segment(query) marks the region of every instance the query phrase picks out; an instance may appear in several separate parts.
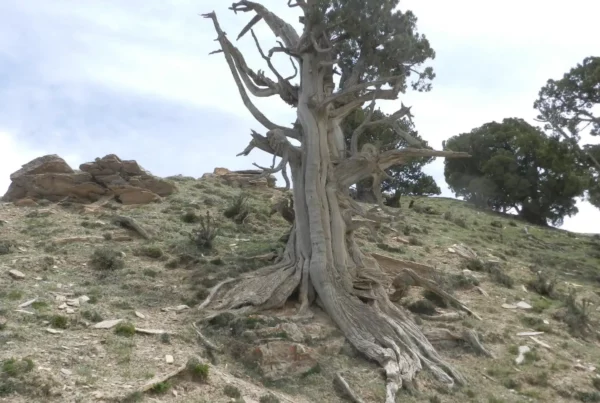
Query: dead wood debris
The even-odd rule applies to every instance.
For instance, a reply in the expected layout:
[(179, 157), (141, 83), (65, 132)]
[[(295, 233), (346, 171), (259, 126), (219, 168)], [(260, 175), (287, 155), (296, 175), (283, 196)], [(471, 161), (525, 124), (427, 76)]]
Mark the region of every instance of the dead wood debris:
[(149, 233), (138, 223), (131, 217), (118, 215), (112, 218), (113, 223), (132, 230), (137, 233), (143, 238), (148, 240), (150, 237)]

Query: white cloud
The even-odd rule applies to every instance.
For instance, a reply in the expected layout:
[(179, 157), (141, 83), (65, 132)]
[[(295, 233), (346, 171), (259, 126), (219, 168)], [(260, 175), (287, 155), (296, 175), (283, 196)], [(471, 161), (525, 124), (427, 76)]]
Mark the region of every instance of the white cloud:
[[(248, 167), (251, 162), (270, 163), (267, 155), (258, 153), (246, 158), (234, 158), (247, 145), (249, 129), (261, 129), (244, 107), (222, 55), (207, 56), (216, 46), (212, 22), (197, 14), (216, 10), (222, 26), (232, 40), (251, 16), (242, 12), (235, 16), (222, 1), (162, 0), (88, 0), (84, 4), (69, 0), (3, 0), (0, 5), (0, 125), (8, 134), (1, 135), (0, 190), (8, 184), (8, 175), (35, 156), (51, 152), (67, 157), (72, 165), (112, 152), (136, 160), (160, 176), (180, 173), (197, 176), (218, 166)], [(400, 7), (413, 9), (419, 20), (419, 31), (426, 34), (438, 54), (433, 62), (437, 75), (432, 93), (407, 95), (402, 101), (413, 106), (418, 132), (434, 146), (440, 147), (442, 140), (492, 120), (515, 116), (532, 121), (535, 115), (532, 105), (540, 87), (551, 77), (558, 77), (597, 48), (597, 19), (600, 3), (582, 0), (567, 2), (518, 1), (484, 2), (473, 0), (403, 0)], [(275, 99), (260, 99), (255, 102), (276, 123), (287, 124), (295, 120), (293, 109)], [(582, 203), (579, 216), (566, 220), (564, 228), (598, 232), (591, 223), (600, 221), (600, 211)], [(284, 0), (267, 0), (264, 5), (298, 27), (298, 9), (289, 9)], [(252, 67), (266, 69), (249, 36), (237, 42)], [(255, 30), (265, 49), (275, 45), (275, 40), (262, 22)], [(448, 189), (444, 186), (442, 160), (437, 161), (428, 168), (448, 196)], [(276, 64), (286, 73), (292, 72), (288, 59), (282, 57)], [(383, 109), (392, 110), (397, 103), (387, 103)]]

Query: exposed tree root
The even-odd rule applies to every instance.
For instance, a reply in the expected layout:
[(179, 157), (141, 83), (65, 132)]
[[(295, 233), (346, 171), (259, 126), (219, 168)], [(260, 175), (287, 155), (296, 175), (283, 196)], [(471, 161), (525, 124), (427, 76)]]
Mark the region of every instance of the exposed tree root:
[(205, 337), (201, 332), (196, 325), (197, 324), (192, 324), (193, 327), (198, 337), (201, 342), (208, 350), (216, 352), (220, 352), (223, 350), (220, 348)]
[(335, 376), (334, 381), (335, 385), (339, 387), (346, 397), (347, 397), (354, 403), (365, 403), (352, 389), (339, 372)]
[(440, 322), (454, 322), (459, 321), (465, 318), (466, 315), (464, 313), (456, 312), (450, 312), (445, 314), (437, 315), (419, 315), (420, 318), (431, 321)]
[[(438, 380), (449, 386), (466, 382), (463, 376), (446, 363), (431, 344), (427, 338), (463, 341), (472, 346), (478, 353), (492, 357), (491, 353), (482, 346), (474, 332), (468, 331), (460, 336), (445, 330), (423, 333), (413, 321), (411, 315), (391, 302), (377, 275), (371, 279), (354, 279), (358, 282), (372, 283), (370, 302), (365, 303), (356, 296), (356, 289), (343, 281), (342, 271), (332, 268), (317, 270), (311, 265), (309, 275), (318, 297), (317, 302), (335, 322), (353, 346), (368, 358), (378, 362), (386, 372), (386, 403), (393, 403), (400, 388), (412, 389), (416, 374), (424, 368), (429, 370)], [(266, 267), (247, 276), (228, 290), (217, 300), (213, 300), (219, 289), (233, 280), (229, 279), (214, 287), (205, 301), (200, 305), (201, 309), (214, 305), (206, 314), (204, 321), (223, 312), (245, 313), (281, 307), (297, 288), (301, 288), (304, 274), (304, 265), (294, 252), (295, 237), (293, 231), (284, 258), (280, 263)], [(418, 275), (413, 270), (403, 269), (403, 275), (414, 284), (430, 289), (470, 315), (480, 318), (433, 282)], [(304, 304), (298, 315), (309, 313), (308, 304)], [(369, 271), (363, 268), (360, 275), (368, 275)], [(203, 343), (211, 348), (202, 336)], [(372, 262), (377, 266), (377, 258)]]
[(470, 329), (466, 329), (461, 335), (456, 334), (447, 329), (436, 329), (430, 330), (424, 332), (428, 339), (433, 341), (440, 340), (447, 340), (459, 342), (464, 342), (471, 346), (477, 353), (491, 358), (495, 358), (493, 354), (482, 345), (477, 335), (474, 331)]
[[(395, 403), (396, 392), (402, 387), (412, 388), (414, 379), (417, 373), (424, 368), (430, 370), (438, 380), (450, 386), (457, 382), (462, 385), (464, 378), (444, 361), (417, 326), (409, 315), (394, 305), (387, 297), (385, 290), (380, 286), (375, 289), (375, 300), (370, 304), (366, 304), (346, 290), (344, 286), (334, 277), (335, 270), (325, 270), (332, 278), (328, 279), (334, 287), (315, 287), (323, 308), (336, 323), (353, 346), (367, 357), (379, 363), (385, 370), (387, 379), (386, 394), (386, 403)], [(246, 278), (227, 292), (218, 304), (218, 310), (226, 309), (230, 311), (250, 304), (257, 308), (265, 307), (274, 308), (282, 305), (300, 283), (301, 269), (286, 263), (267, 268), (255, 277)], [(311, 272), (311, 277), (319, 285), (319, 272)]]

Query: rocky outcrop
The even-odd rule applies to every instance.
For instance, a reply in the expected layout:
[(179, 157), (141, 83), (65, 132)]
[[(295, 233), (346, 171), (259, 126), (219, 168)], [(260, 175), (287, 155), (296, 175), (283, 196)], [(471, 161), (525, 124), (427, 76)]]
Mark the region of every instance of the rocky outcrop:
[(246, 170), (230, 171), (229, 169), (217, 167), (212, 174), (208, 173), (203, 175), (203, 178), (212, 177), (217, 177), (221, 179), (231, 186), (236, 187), (259, 187), (264, 188), (268, 187), (271, 188), (275, 187), (276, 178), (272, 175), (265, 177), (261, 177), (262, 171), (260, 170)]
[(135, 160), (122, 160), (113, 153), (102, 158), (97, 158), (92, 162), (85, 163), (80, 165), (80, 170), (74, 170), (61, 158), (57, 155), (46, 155), (33, 160), (11, 175), (11, 184), (2, 201), (18, 202), (24, 199), (31, 200), (46, 199), (52, 201), (59, 201), (67, 198), (84, 203), (93, 202), (107, 196), (114, 196), (116, 200), (124, 204), (143, 204), (153, 202), (176, 191), (176, 187), (173, 183), (154, 176), (144, 169)]

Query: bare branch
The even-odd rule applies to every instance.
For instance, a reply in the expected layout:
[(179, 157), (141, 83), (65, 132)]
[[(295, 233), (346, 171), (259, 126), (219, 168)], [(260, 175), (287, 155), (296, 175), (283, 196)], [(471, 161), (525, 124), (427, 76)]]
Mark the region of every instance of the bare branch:
[(229, 51), (230, 47), (235, 49), (227, 39), (219, 24), (215, 12), (210, 12), (212, 13), (203, 14), (202, 17), (212, 19), (216, 31), (218, 35), (218, 40), (221, 45), (222, 49), (239, 92), (244, 104), (251, 113), (253, 117), (269, 130), (278, 129), (286, 129), (284, 127), (277, 125), (270, 121), (252, 102), (248, 96), (241, 79), (233, 56)]
[[(274, 173), (281, 172), (286, 185), (285, 189), (288, 190), (291, 184), (287, 172), (287, 164), (291, 158), (298, 159), (302, 152), (285, 138), (289, 137), (284, 130), (276, 129), (268, 132), (266, 137), (261, 135), (252, 129), (251, 134), (253, 139), (245, 149), (236, 156), (247, 156), (254, 148), (258, 148), (268, 153), (273, 155), (273, 164), (271, 168), (267, 168), (260, 166), (255, 163), (253, 165), (265, 171), (261, 176), (265, 177)], [(275, 157), (281, 157), (282, 159), (279, 164), (275, 166)]]
[(368, 108), (367, 114), (364, 119), (361, 123), (353, 132), (351, 139), (351, 155), (356, 155), (358, 152), (358, 143), (360, 136), (366, 128), (370, 122), (372, 118), (376, 104), (376, 100), (374, 97)]
[[(326, 98), (320, 105), (321, 108), (342, 98), (347, 96), (356, 95), (360, 92), (366, 90), (370, 87), (374, 86), (378, 88), (374, 92), (374, 97), (381, 100), (380, 96), (386, 92), (382, 91), (392, 91), (397, 95), (399, 88), (395, 87), (397, 83), (404, 78), (404, 75), (397, 76), (385, 77), (377, 80), (356, 84), (350, 87), (337, 92)], [(392, 90), (385, 90), (381, 91), (379, 88), (383, 85), (392, 82), (395, 84)]]
[(237, 40), (238, 40), (250, 30), (255, 24), (259, 22), (262, 18), (261, 16), (257, 14), (251, 19), (249, 23), (245, 26), (244, 27), (236, 39)]
[(332, 48), (328, 47), (329, 48), (321, 48), (321, 47), (318, 43), (314, 35), (315, 34), (311, 34), (310, 38), (314, 49), (319, 53), (327, 53), (332, 51)]
[[(237, 11), (248, 12), (254, 10), (259, 18), (253, 23), (244, 28), (246, 33), (254, 24), (262, 19), (266, 22), (275, 36), (281, 38), (288, 49), (295, 49), (299, 42), (299, 36), (292, 26), (260, 4), (249, 1), (243, 0), (236, 3), (233, 3), (230, 9), (237, 13)], [(253, 20), (257, 18), (258, 17), (254, 17)]]
[(297, 105), (298, 99), (298, 88), (294, 86), (278, 72), (271, 62), (271, 58), (266, 56), (263, 51), (257, 38), (252, 29), (251, 33), (261, 57), (265, 60), (268, 66), (278, 79), (278, 83), (277, 87), (279, 94), (284, 101), (289, 104), (293, 106)]
[(471, 156), (465, 152), (443, 151), (428, 149), (405, 148), (403, 149), (399, 149), (387, 151), (380, 154), (378, 160), (379, 167), (384, 170), (397, 165), (402, 165), (416, 158), (429, 157), (460, 158), (470, 158)]
[(297, 68), (295, 63), (292, 57), (290, 57), (290, 61), (294, 70), (294, 74), (293, 75), (286, 78), (287, 81), (289, 81), (293, 79), (297, 76), (298, 72), (298, 68)]
[(374, 150), (374, 146), (368, 144), (364, 146), (362, 151), (356, 155), (339, 162), (335, 168), (334, 174), (338, 178), (338, 183), (341, 188), (346, 188), (354, 184), (375, 174), (379, 174), (393, 166), (405, 164), (417, 158), (430, 157), (461, 158), (467, 158), (471, 156), (468, 153), (447, 151), (440, 151), (429, 149), (407, 148), (401, 149), (397, 149), (380, 153)]
[(380, 100), (393, 100), (397, 99), (400, 88), (393, 88), (388, 90), (378, 90), (370, 91), (359, 97), (342, 105), (335, 109), (330, 112), (329, 115), (331, 118), (335, 118), (342, 119), (351, 113), (351, 112), (360, 107), (365, 103), (370, 101), (374, 98)]
[(356, 155), (358, 151), (358, 144), (360, 136), (366, 128), (377, 125), (384, 124), (389, 124), (394, 130), (397, 133), (403, 138), (412, 146), (417, 148), (421, 148), (423, 147), (422, 143), (409, 134), (408, 132), (404, 131), (398, 122), (398, 120), (404, 117), (408, 117), (410, 121), (413, 117), (410, 111), (411, 107), (406, 107), (402, 102), (400, 109), (387, 117), (373, 121), (371, 121), (372, 116), (375, 104), (375, 100), (374, 98), (369, 106), (367, 115), (363, 121), (354, 131), (351, 138), (351, 155)]
[(288, 7), (292, 8), (296, 7), (300, 7), (305, 11), (307, 10), (308, 6), (305, 1), (306, 0), (296, 0), (296, 2), (292, 4), (292, 0), (288, 0), (288, 4), (287, 2)]
[(272, 57), (274, 53), (283, 53), (291, 57), (299, 58), (300, 56), (299, 54), (285, 47), (280, 41), (277, 42), (281, 45), (271, 48), (268, 53), (268, 57)]

